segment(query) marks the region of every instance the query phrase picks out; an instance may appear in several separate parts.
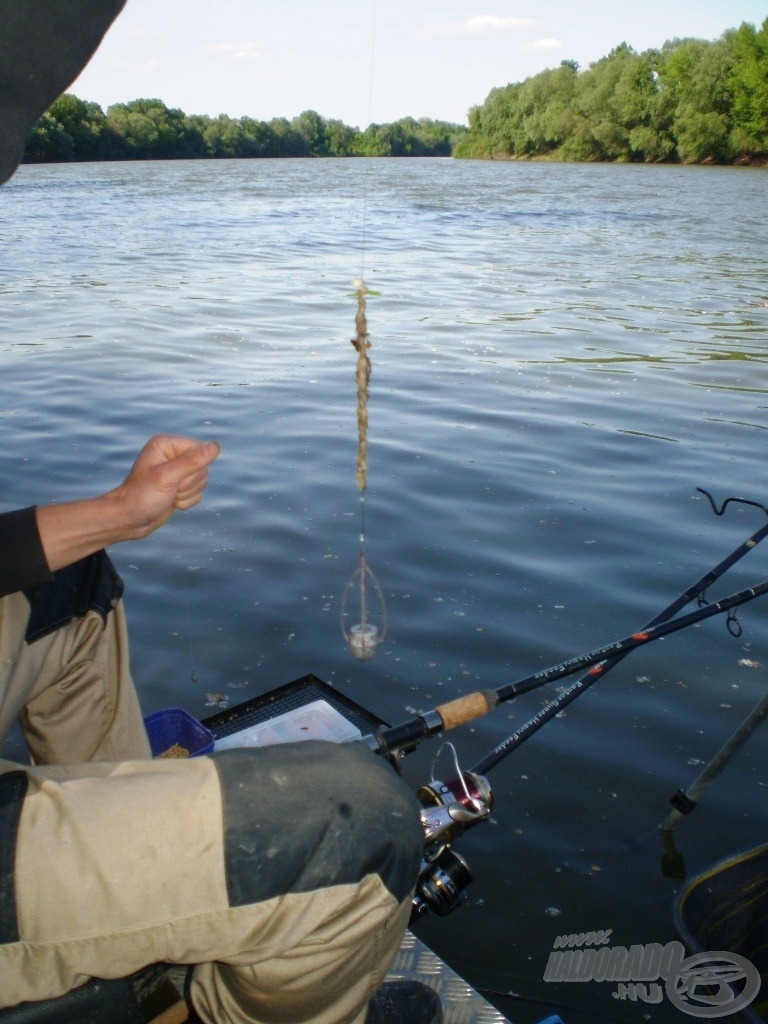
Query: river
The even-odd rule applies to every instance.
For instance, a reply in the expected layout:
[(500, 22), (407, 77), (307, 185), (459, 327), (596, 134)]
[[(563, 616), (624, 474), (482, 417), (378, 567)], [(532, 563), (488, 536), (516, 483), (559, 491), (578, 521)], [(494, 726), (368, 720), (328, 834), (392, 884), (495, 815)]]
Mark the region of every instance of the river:
[[(0, 191), (1, 457), (5, 509), (98, 493), (119, 481), (145, 439), (158, 430), (217, 438), (223, 447), (203, 503), (143, 542), (118, 546), (111, 553), (126, 582), (134, 671), (145, 712), (182, 704), (199, 718), (312, 672), (392, 723), (474, 689), (495, 688), (632, 633), (763, 523), (764, 511), (734, 504), (719, 518), (698, 489), (768, 503), (768, 261), (765, 169), (465, 162), (415, 159), (168, 162), (23, 167)], [(420, 936), (517, 1024), (529, 1024), (555, 1006), (569, 1024), (601, 1020), (672, 1024), (688, 1018), (674, 1007), (616, 1000), (608, 983), (545, 983), (546, 963), (557, 935), (611, 928), (614, 944), (665, 943), (675, 938), (670, 906), (680, 887), (656, 832), (676, 789), (688, 786), (766, 692), (768, 625), (765, 598), (740, 609), (729, 633), (723, 615), (638, 650), (491, 771), (494, 817), (457, 842), (474, 875), (467, 904), (452, 916), (420, 925)], [(768, 773), (766, 736), (757, 734), (744, 747), (673, 833), (687, 879), (726, 855), (764, 840)], [(388, 605), (389, 633), (373, 660), (352, 659), (339, 630), (340, 601), (359, 554), (360, 498), (356, 487), (355, 276), (367, 279), (371, 364), (365, 549)], [(518, 699), (449, 736), (468, 768), (557, 694), (566, 679)], [(768, 545), (744, 558), (708, 596), (731, 593), (768, 576)], [(414, 786), (425, 781), (440, 744), (431, 740), (405, 762)], [(3, 756), (22, 756), (13, 737)]]

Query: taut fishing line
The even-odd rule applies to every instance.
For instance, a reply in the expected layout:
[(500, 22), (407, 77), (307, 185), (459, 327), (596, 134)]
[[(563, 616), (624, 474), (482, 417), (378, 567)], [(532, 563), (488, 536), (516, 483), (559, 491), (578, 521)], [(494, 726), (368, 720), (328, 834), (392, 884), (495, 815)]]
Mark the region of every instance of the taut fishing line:
[[(345, 586), (340, 613), (341, 631), (353, 656), (361, 661), (370, 660), (385, 637), (387, 626), (384, 595), (367, 561), (365, 513), (368, 465), (368, 403), (371, 368), (369, 352), (371, 344), (367, 321), (366, 296), (369, 292), (364, 276), (367, 238), (367, 222), (368, 188), (363, 186), (363, 202), (360, 276), (353, 281), (357, 305), (355, 316), (355, 337), (350, 340), (357, 353), (355, 374), (357, 405), (357, 441), (356, 481), (360, 496), (360, 548), (356, 568)], [(370, 124), (372, 107), (375, 42), (376, 4), (374, 0), (371, 53), (371, 67), (368, 116)]]

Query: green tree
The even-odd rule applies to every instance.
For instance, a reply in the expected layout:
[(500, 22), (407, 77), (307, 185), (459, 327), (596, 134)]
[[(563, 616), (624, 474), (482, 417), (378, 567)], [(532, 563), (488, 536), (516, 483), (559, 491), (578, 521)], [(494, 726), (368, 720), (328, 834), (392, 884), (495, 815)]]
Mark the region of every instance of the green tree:
[(294, 144), (299, 151), (293, 154), (299, 156), (328, 156), (328, 148), (326, 136), (326, 125), (322, 117), (315, 110), (306, 110), (291, 121), (291, 128), (294, 134)]
[(52, 115), (46, 111), (29, 132), (25, 142), (25, 160), (32, 163), (43, 162), (64, 162), (76, 159), (73, 138), (65, 130), (62, 124)]
[(265, 122), (255, 120), (244, 116), (239, 122), (239, 134), (237, 146), (237, 156), (245, 158), (267, 157), (272, 155), (274, 144), (272, 133)]
[(519, 122), (517, 98), (521, 87), (518, 83), (492, 89), (484, 103), (471, 109), (469, 113), (469, 133), (459, 144), (457, 155), (469, 155), (489, 157), (506, 156), (516, 153), (515, 137)]
[(64, 94), (57, 99), (48, 110), (48, 114), (56, 119), (71, 138), (76, 158), (80, 160), (102, 159), (109, 154), (111, 137), (107, 132), (107, 123), (104, 113), (98, 104), (84, 101), (72, 94)]
[(768, 18), (759, 31), (746, 24), (713, 42), (691, 39), (673, 40), (640, 55), (624, 42), (583, 72), (571, 61), (520, 82), (492, 90), (484, 103), (469, 112), (469, 131), (455, 142), (456, 156), (547, 158), (575, 160), (605, 160), (715, 162), (721, 163), (768, 158)]
[(578, 66), (574, 62), (564, 61), (558, 68), (545, 70), (522, 83), (516, 94), (517, 109), (516, 130), (512, 139), (516, 153), (531, 156), (537, 156), (551, 152), (564, 142), (573, 126), (573, 103), (576, 92)]
[(128, 157), (146, 159), (156, 155), (156, 148), (160, 139), (156, 117), (151, 116), (152, 104), (159, 101), (136, 100), (129, 103), (111, 105), (107, 111), (107, 118), (110, 126), (122, 140)]
[(200, 119), (201, 129), (207, 156), (215, 158), (231, 158), (238, 155), (239, 126), (237, 121), (226, 115), (220, 115), (215, 118)]
[(325, 126), (325, 136), (328, 155), (336, 157), (346, 157), (357, 154), (357, 142), (360, 132), (338, 120), (328, 120)]
[(120, 140), (109, 128), (104, 112), (98, 104), (84, 101), (72, 94), (66, 93), (59, 97), (31, 130), (26, 143), (27, 159), (57, 161), (110, 159), (120, 151)]
[(731, 147), (737, 159), (768, 157), (768, 18), (765, 18), (759, 31), (744, 22), (731, 36), (732, 62), (728, 83), (732, 98), (732, 126)]
[(300, 155), (306, 141), (298, 137), (295, 130), (286, 118), (273, 118), (268, 123), (272, 141), (272, 150), (269, 156), (278, 157), (295, 157)]
[(677, 40), (662, 47), (659, 63), (659, 78), (662, 88), (668, 92), (665, 105), (667, 110), (671, 108), (670, 131), (675, 140), (677, 156), (682, 162), (697, 163), (706, 161), (729, 162), (731, 154), (729, 138), (731, 98), (728, 83), (730, 70), (731, 50), (729, 40), (725, 37), (716, 43), (693, 39)]
[(107, 121), (110, 128), (121, 138), (126, 156), (136, 159), (160, 159), (189, 158), (207, 155), (208, 147), (205, 132), (195, 120), (187, 117), (180, 109), (167, 107), (160, 99), (137, 99), (128, 103), (112, 105), (107, 112)]
[(638, 66), (639, 56), (625, 42), (598, 61), (577, 80), (573, 105), (577, 114), (579, 144), (587, 154), (587, 159), (604, 160), (628, 160), (631, 156), (630, 133), (641, 116), (642, 99), (638, 91), (638, 81), (643, 79), (644, 69)]

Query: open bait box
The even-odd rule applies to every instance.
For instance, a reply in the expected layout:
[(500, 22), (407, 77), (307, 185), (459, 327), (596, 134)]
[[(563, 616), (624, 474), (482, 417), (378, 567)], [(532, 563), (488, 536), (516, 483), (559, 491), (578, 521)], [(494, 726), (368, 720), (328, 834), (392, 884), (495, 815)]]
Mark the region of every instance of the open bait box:
[(311, 739), (321, 739), (339, 742), (353, 740), (372, 733), (387, 723), (315, 676), (309, 674), (260, 696), (204, 719), (203, 724), (213, 735), (216, 750), (232, 747), (257, 746)]

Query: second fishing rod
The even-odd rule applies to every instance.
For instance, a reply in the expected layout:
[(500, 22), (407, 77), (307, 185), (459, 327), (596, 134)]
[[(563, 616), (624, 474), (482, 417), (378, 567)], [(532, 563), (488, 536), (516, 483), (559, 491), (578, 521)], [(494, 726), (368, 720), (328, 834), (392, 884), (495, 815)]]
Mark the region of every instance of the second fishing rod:
[[(490, 818), (494, 799), (486, 774), (493, 767), (637, 647), (725, 611), (731, 632), (734, 628), (733, 608), (768, 592), (768, 580), (708, 605), (705, 596), (708, 587), (768, 536), (767, 522), (662, 610), (641, 629), (626, 638), (495, 690), (471, 694), (368, 738), (369, 744), (395, 761), (414, 748), (420, 740), (483, 715), (497, 705), (586, 666), (588, 672), (470, 770), (462, 770), (452, 743), (442, 745), (453, 750), (455, 771), (444, 780), (434, 779), (419, 788), (418, 797), (422, 806), (421, 819), (425, 837), (425, 853), (413, 901), (412, 922), (430, 914), (445, 916), (466, 900), (466, 890), (473, 877), (466, 862), (453, 848), (454, 841), (465, 831)], [(678, 619), (673, 617), (696, 598), (700, 609)], [(718, 516), (732, 499), (718, 509), (707, 494)]]
[(399, 755), (413, 748), (423, 740), (483, 716), (500, 704), (585, 669), (590, 669), (595, 679), (603, 676), (606, 667), (639, 647), (738, 607), (768, 593), (768, 579), (681, 616), (665, 618), (671, 609), (679, 610), (758, 543), (768, 532), (766, 524), (646, 626), (625, 637), (500, 687), (468, 694), (416, 716), (398, 725), (380, 731), (366, 741), (379, 753)]
[[(534, 734), (597, 681), (620, 663), (630, 652), (626, 651), (610, 658), (589, 670), (574, 683), (556, 697), (517, 730), (503, 740), (470, 770), (483, 776)], [(760, 543), (768, 534), (768, 521), (756, 531), (650, 620), (644, 628), (648, 629), (671, 619), (695, 599), (704, 605), (706, 591), (711, 585)], [(700, 488), (700, 492), (706, 495), (716, 515), (721, 516), (730, 503), (746, 504), (760, 508), (768, 515), (768, 508), (762, 504), (741, 498), (728, 498), (718, 509), (710, 493)]]

